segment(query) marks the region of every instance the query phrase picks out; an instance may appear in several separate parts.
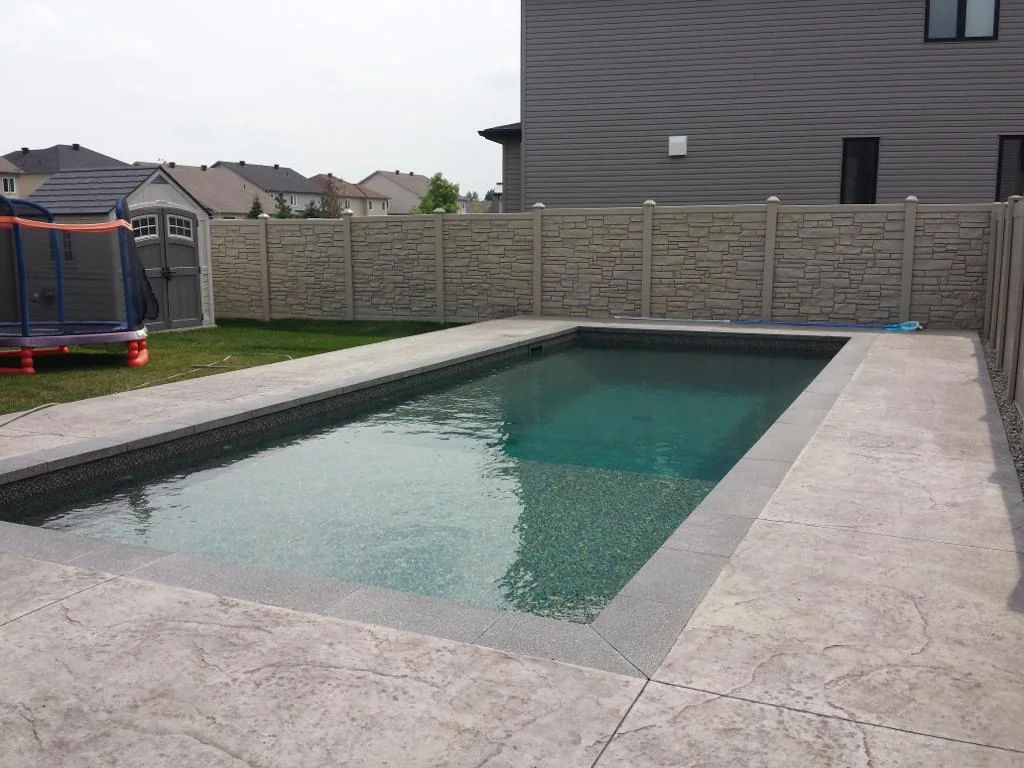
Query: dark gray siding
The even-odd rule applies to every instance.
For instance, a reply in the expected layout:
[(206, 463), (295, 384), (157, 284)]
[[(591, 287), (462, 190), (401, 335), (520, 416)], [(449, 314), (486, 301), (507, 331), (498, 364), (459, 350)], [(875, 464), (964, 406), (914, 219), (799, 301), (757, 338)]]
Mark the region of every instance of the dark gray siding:
[[(649, 197), (662, 204), (759, 201), (774, 193), (788, 203), (835, 203), (839, 201), (842, 137), (880, 136), (878, 202), (893, 202), (915, 193), (925, 202), (983, 202), (995, 199), (999, 134), (1024, 134), (1024, 4), (1002, 0), (999, 41), (924, 43), (925, 0), (631, 0), (524, 0), (523, 145), (527, 206), (538, 200), (550, 206), (637, 205)], [(689, 135), (689, 158), (668, 158), (668, 136)]]
[(503, 147), (503, 189), (502, 198), (504, 202), (504, 211), (509, 212), (519, 212), (523, 210), (521, 175), (521, 143), (505, 143)]

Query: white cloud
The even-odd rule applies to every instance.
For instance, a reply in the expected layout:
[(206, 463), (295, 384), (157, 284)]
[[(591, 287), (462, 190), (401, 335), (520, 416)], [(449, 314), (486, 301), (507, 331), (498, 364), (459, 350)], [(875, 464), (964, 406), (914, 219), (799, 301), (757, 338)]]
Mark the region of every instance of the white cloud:
[(360, 3), (319, 0), (285, 3), (262, 0), (177, 0), (173, 3), (51, 0), (4, 8), (4, 26), (19, 31), (0, 51), (0, 67), (21, 76), (7, 92), (1, 151), (76, 142), (129, 161), (165, 158), (193, 164), (232, 160), (289, 165), (308, 175), (329, 170), (356, 181), (378, 168), (429, 173), (441, 171), (467, 189), (483, 192), (500, 178), (500, 148), (475, 134), (480, 129), (519, 118), (519, 3), (514, 0), (441, 0), (432, 4), (402, 0)]

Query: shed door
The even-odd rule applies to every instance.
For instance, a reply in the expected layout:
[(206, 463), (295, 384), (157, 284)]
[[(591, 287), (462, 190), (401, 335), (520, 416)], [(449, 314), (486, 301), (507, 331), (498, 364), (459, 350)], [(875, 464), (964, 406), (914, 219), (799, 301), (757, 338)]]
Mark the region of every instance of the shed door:
[(202, 317), (197, 218), (193, 212), (171, 206), (148, 205), (132, 207), (131, 221), (136, 244), (142, 263), (160, 305), (160, 313), (158, 319), (147, 324), (151, 330), (196, 326), (202, 324)]

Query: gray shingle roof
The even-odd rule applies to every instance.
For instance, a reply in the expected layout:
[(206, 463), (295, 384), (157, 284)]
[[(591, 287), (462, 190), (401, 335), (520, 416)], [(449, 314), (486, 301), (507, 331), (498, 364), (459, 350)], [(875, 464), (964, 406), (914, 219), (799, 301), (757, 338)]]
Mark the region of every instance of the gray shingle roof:
[(269, 193), (294, 193), (319, 195), (323, 191), (319, 186), (291, 168), (237, 163), (218, 161), (213, 167), (221, 167), (229, 169)]
[(45, 207), (55, 215), (77, 215), (106, 214), (113, 210), (118, 200), (128, 195), (160, 170), (152, 166), (128, 167), (121, 168), (70, 170), (57, 172), (29, 196), (30, 200)]
[(424, 197), (429, 189), (430, 179), (423, 175), (412, 173), (391, 172), (379, 170), (359, 182), (360, 186), (365, 185), (372, 189), (374, 176), (389, 179), (413, 194), (420, 198)]
[(231, 214), (248, 212), (254, 196), (259, 199), (264, 211), (268, 213), (274, 212), (275, 200), (254, 184), (223, 167), (212, 167), (205, 170), (199, 167), (178, 165), (174, 167), (165, 166), (164, 170), (210, 212), (217, 214)]
[(481, 137), (499, 143), (503, 143), (511, 141), (521, 140), (522, 136), (522, 123), (518, 122), (485, 129), (478, 132)]
[(16, 166), (11, 162), (0, 156), (0, 172), (7, 174), (20, 174), (22, 173), (21, 169)]
[(55, 145), (48, 148), (31, 150), (26, 153), (20, 150), (7, 153), (4, 157), (24, 172), (30, 174), (45, 174), (65, 170), (75, 169), (124, 167), (128, 164), (84, 147), (72, 145)]

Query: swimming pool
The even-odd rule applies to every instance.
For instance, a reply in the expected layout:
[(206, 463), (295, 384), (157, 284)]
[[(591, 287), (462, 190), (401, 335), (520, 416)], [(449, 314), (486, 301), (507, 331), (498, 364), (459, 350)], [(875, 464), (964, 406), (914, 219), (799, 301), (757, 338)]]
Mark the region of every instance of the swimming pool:
[(358, 416), (340, 416), (219, 447), (215, 455), (121, 477), (101, 490), (54, 504), (52, 497), (19, 515), (19, 521), (121, 542), (236, 561), (580, 622), (593, 619), (828, 362), (831, 352), (744, 349), (606, 348), (588, 346), (567, 348), (511, 365), (505, 364), (443, 389), (422, 393)]

